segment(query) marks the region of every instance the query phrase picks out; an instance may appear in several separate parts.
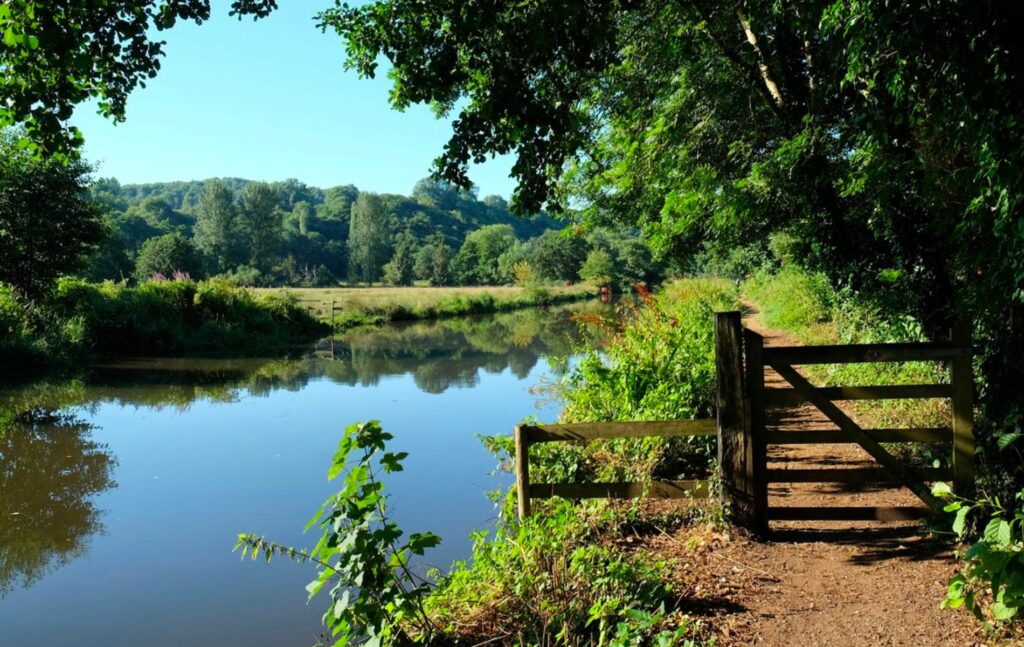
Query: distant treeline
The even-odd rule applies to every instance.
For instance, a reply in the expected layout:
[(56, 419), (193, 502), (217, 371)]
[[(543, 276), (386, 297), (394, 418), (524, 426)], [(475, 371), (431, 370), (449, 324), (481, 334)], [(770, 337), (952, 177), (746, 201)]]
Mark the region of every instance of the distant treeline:
[(661, 273), (646, 247), (631, 232), (591, 231), (586, 237), (563, 230), (563, 224), (543, 213), (527, 218), (511, 214), (507, 201), (497, 195), (478, 199), (476, 193), (426, 178), (415, 185), (411, 196), (366, 193), (351, 185), (320, 189), (293, 179), (271, 183), (226, 178), (201, 181), (122, 185), (115, 179), (101, 179), (91, 184), (90, 195), (103, 209), (107, 236), (88, 260), (82, 275), (91, 280), (142, 280), (186, 274), (193, 278), (225, 276), (239, 284), (257, 286), (331, 286), (341, 282), (407, 285), (417, 281), (438, 285), (468, 285), (590, 280), (603, 284), (655, 280)]

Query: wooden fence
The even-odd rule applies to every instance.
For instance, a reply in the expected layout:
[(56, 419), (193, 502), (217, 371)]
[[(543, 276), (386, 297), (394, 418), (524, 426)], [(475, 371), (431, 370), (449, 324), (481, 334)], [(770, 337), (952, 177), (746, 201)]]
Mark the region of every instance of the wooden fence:
[[(521, 425), (515, 429), (516, 479), (520, 517), (529, 514), (531, 498), (627, 498), (642, 495), (667, 498), (704, 497), (709, 494), (706, 480), (636, 483), (529, 483), (529, 446), (543, 442), (667, 436), (717, 435), (718, 461), (723, 503), (727, 505), (734, 521), (760, 532), (767, 531), (769, 520), (883, 520), (917, 518), (938, 506), (927, 484), (939, 480), (951, 480), (957, 494), (969, 494), (974, 482), (973, 397), (972, 352), (969, 328), (957, 327), (948, 343), (922, 343), (795, 347), (789, 346), (765, 347), (762, 336), (743, 328), (739, 311), (716, 314), (715, 329), (717, 419), (556, 425)], [(898, 483), (913, 491), (929, 508), (893, 507), (788, 507), (768, 508), (768, 485), (773, 482)], [(795, 367), (799, 365), (910, 361), (948, 363), (950, 382), (931, 384), (814, 387)], [(844, 400), (914, 399), (919, 398), (950, 398), (952, 416), (949, 427), (894, 429), (862, 428), (833, 402)], [(768, 445), (857, 443), (878, 463), (878, 467), (847, 469), (768, 469)], [(916, 443), (952, 442), (952, 468), (914, 468), (896, 459), (880, 443)], [(768, 428), (767, 410), (806, 403), (818, 409), (836, 428), (794, 431)], [(786, 388), (765, 388), (765, 367), (773, 370), (789, 384)]]
[(514, 434), (516, 461), (516, 485), (518, 496), (518, 509), (520, 518), (530, 514), (530, 500), (536, 498), (550, 498), (556, 496), (573, 499), (596, 498), (633, 498), (643, 495), (658, 498), (702, 498), (708, 496), (708, 482), (704, 480), (598, 483), (531, 483), (529, 477), (529, 449), (531, 445), (548, 442), (587, 441), (602, 439), (683, 436), (707, 436), (716, 434), (715, 420), (701, 420), (649, 421), (591, 423), (553, 425), (522, 425), (515, 427)]

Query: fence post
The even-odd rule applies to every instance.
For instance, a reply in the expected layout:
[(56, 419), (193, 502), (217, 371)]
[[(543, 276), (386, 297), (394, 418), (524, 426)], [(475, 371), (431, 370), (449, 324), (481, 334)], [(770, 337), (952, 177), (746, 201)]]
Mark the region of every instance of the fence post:
[(742, 327), (740, 311), (715, 313), (716, 386), (717, 439), (718, 445), (718, 466), (722, 489), (722, 505), (728, 507), (732, 518), (742, 525), (750, 526), (753, 521), (753, 504), (751, 485), (747, 474), (750, 449), (750, 439), (745, 422), (743, 394)]
[(518, 514), (520, 521), (531, 513), (529, 490), (529, 479), (528, 452), (529, 442), (522, 425), (516, 425), (514, 429), (515, 463), (515, 474), (518, 505)]
[(754, 331), (744, 329), (744, 343), (746, 354), (746, 379), (748, 402), (748, 431), (750, 438), (750, 452), (748, 456), (747, 472), (752, 496), (752, 513), (753, 531), (762, 534), (767, 533), (768, 523), (767, 444), (766, 440), (764, 386), (763, 337)]
[[(974, 486), (973, 393), (974, 386), (972, 352), (952, 359), (951, 364), (953, 452), (953, 484), (955, 493), (960, 496), (972, 496)], [(972, 336), (969, 321), (961, 320), (955, 325), (952, 335), (953, 344), (958, 347), (972, 348)]]

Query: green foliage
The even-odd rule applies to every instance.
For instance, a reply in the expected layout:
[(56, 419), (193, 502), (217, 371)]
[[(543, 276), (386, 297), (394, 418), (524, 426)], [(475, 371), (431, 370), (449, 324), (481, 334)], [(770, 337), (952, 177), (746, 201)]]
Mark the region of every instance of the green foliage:
[(332, 479), (345, 473), (344, 487), (328, 499), (306, 527), (319, 526), (322, 535), (313, 550), (296, 550), (250, 534), (240, 535), (235, 547), (244, 557), (271, 559), (275, 556), (317, 565), (318, 575), (307, 588), (311, 598), (326, 589), (330, 598), (323, 620), (339, 645), (469, 644), (504, 634), (519, 644), (632, 645), (696, 645), (687, 638), (693, 627), (691, 620), (676, 609), (667, 565), (614, 546), (614, 525), (589, 516), (579, 507), (562, 501), (547, 514), (534, 516), (520, 523), (499, 520), (492, 537), (486, 532), (474, 533), (473, 559), (457, 563), (432, 586), (418, 574), (411, 560), (439, 543), (439, 538), (428, 532), (408, 536), (388, 517), (382, 475), (401, 470), (406, 454), (387, 452), (386, 443), (393, 438), (374, 421), (347, 427), (327, 476)]
[(509, 225), (489, 225), (468, 234), (462, 246), (452, 261), (452, 270), (458, 281), (464, 284), (478, 284), (491, 285), (505, 282), (499, 267), (499, 260), (503, 253), (514, 245), (517, 241), (514, 230)]
[(786, 266), (774, 274), (761, 270), (743, 284), (743, 291), (759, 305), (761, 318), (765, 325), (783, 330), (807, 340), (816, 328), (829, 320), (833, 303), (829, 302), (833, 295), (831, 288), (823, 275), (809, 272), (794, 266)]
[[(113, 355), (203, 352), (218, 354), (273, 348), (313, 339), (324, 332), (324, 327), (286, 295), (256, 295), (220, 280), (197, 282), (186, 280), (147, 282), (137, 287), (111, 283), (95, 284), (73, 279), (61, 279), (52, 297), (32, 310), (22, 310), (23, 334), (31, 337), (33, 345), (52, 358), (90, 354)], [(14, 362), (13, 356), (0, 355), (0, 362)]]
[(142, 246), (137, 257), (135, 273), (138, 282), (144, 282), (154, 277), (170, 278), (176, 273), (182, 273), (191, 276), (199, 273), (199, 262), (191, 241), (179, 233), (175, 232), (148, 239)]
[(695, 645), (685, 638), (692, 628), (691, 620), (675, 610), (672, 587), (666, 582), (670, 566), (639, 554), (622, 551), (611, 543), (613, 531), (602, 530), (603, 522), (588, 517), (581, 507), (563, 501), (517, 524), (500, 519), (493, 533), (475, 532), (472, 559), (458, 563), (440, 582), (425, 604), (428, 614), (445, 632), (471, 642), (504, 635), (516, 644), (619, 645)]
[(213, 180), (204, 185), (196, 210), (196, 220), (194, 230), (194, 243), (197, 250), (204, 258), (212, 273), (218, 273), (235, 266), (240, 259), (240, 236), (237, 208), (234, 201), (234, 195), (223, 181)]
[(371, 284), (380, 278), (383, 266), (389, 256), (391, 245), (392, 228), (386, 212), (384, 201), (376, 194), (360, 193), (352, 207), (348, 242), (349, 254), (349, 273), (350, 279)]
[(273, 265), (274, 256), (281, 241), (282, 218), (278, 208), (279, 196), (274, 187), (269, 184), (261, 182), (251, 182), (246, 185), (241, 197), (239, 209), (241, 227), (247, 237), (249, 245), (249, 264), (259, 270), (265, 272)]
[[(714, 312), (737, 309), (739, 304), (735, 290), (728, 282), (708, 279), (686, 279), (667, 284), (655, 299), (648, 297), (646, 305), (626, 314), (624, 327), (601, 349), (585, 353), (554, 388), (566, 404), (561, 418), (566, 422), (592, 422), (622, 420), (664, 420), (710, 417), (714, 415), (715, 362), (714, 355)], [(603, 441), (582, 446), (538, 447), (541, 469), (553, 471), (544, 478), (577, 480), (592, 478), (620, 480), (648, 480), (653, 475), (671, 479), (681, 474), (706, 471), (712, 447), (707, 438), (651, 438), (640, 440)]]
[(318, 576), (306, 587), (311, 599), (326, 588), (331, 599), (322, 620), (341, 647), (348, 644), (387, 645), (430, 642), (434, 633), (434, 623), (424, 610), (424, 600), (431, 586), (413, 571), (410, 560), (441, 542), (433, 533), (413, 533), (403, 540), (404, 533), (388, 518), (383, 484), (378, 475), (400, 471), (407, 454), (386, 452), (385, 444), (394, 437), (383, 431), (377, 421), (350, 425), (345, 431), (328, 473), (331, 480), (344, 473), (343, 488), (328, 499), (307, 525), (307, 530), (317, 525), (323, 533), (314, 548), (307, 552), (274, 544), (254, 535), (241, 534), (234, 548), (255, 559), (261, 555), (269, 562), (275, 554), (302, 562), (311, 561), (319, 567)]
[(587, 257), (588, 244), (582, 237), (566, 231), (551, 231), (543, 233), (537, 240), (531, 258), (534, 267), (542, 277), (552, 280), (567, 281), (576, 281), (579, 277), (580, 269)]
[[(82, 143), (79, 130), (69, 125), (75, 106), (90, 99), (97, 100), (101, 115), (123, 122), (128, 94), (157, 73), (165, 42), (152, 39), (153, 31), (168, 29), (180, 19), (200, 23), (210, 17), (210, 2), (202, 0), (118, 0), (95, 6), (71, 3), (58, 6), (35, 0), (16, 0), (0, 5), (0, 34), (4, 43), (0, 50), (0, 68), (5, 71), (4, 100), (0, 105), (0, 128), (23, 124), (31, 138), (25, 141), (42, 153), (67, 155)], [(232, 15), (263, 17), (276, 7), (276, 0), (232, 0)]]
[(390, 285), (400, 286), (412, 284), (414, 277), (414, 267), (415, 261), (414, 254), (415, 240), (409, 233), (403, 233), (396, 237), (394, 252), (390, 261), (384, 265), (383, 272), (384, 281)]
[[(52, 160), (35, 159), (24, 149), (18, 148), (12, 134), (0, 131), (0, 259), (0, 282), (7, 283), (29, 297), (40, 297), (49, 290), (58, 276), (74, 272), (83, 267), (86, 256), (98, 246), (105, 234), (101, 219), (101, 209), (83, 197), (88, 180), (89, 167), (79, 162), (64, 165)], [(8, 106), (0, 104), (0, 124)], [(0, 46), (0, 62), (4, 58), (8, 48)], [(5, 4), (0, 9), (0, 14), (9, 6)], [(0, 32), (4, 22), (0, 17)]]
[(615, 273), (614, 262), (610, 254), (602, 249), (594, 249), (588, 255), (583, 265), (578, 272), (581, 279), (601, 286), (605, 286), (609, 285), (613, 282)]
[(950, 608), (966, 607), (980, 619), (985, 620), (985, 612), (998, 623), (1020, 619), (1020, 611), (1024, 604), (1024, 507), (1024, 491), (1016, 493), (1016, 509), (1009, 509), (997, 498), (985, 498), (975, 501), (955, 496), (948, 484), (938, 482), (932, 491), (935, 496), (950, 500), (945, 512), (955, 513), (952, 529), (962, 541), (968, 534), (967, 516), (974, 510), (987, 511), (988, 519), (979, 538), (963, 555), (964, 562), (960, 572), (951, 578), (943, 606)]

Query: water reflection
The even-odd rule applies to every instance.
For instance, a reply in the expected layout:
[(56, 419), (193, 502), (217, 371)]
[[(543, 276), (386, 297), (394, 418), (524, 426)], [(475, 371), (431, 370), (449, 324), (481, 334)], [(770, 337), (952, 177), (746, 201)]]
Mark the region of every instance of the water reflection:
[(278, 390), (300, 391), (313, 380), (325, 379), (340, 385), (370, 387), (391, 376), (410, 375), (421, 392), (440, 394), (451, 388), (469, 388), (478, 384), (481, 371), (497, 374), (507, 369), (520, 379), (525, 378), (543, 357), (567, 357), (584, 339), (601, 335), (600, 329), (580, 324), (573, 315), (585, 312), (609, 315), (614, 311), (610, 306), (598, 302), (543, 310), (530, 310), (480, 317), (413, 323), (352, 331), (336, 338), (322, 340), (310, 354), (298, 359), (252, 359), (150, 358), (103, 363), (88, 368), (82, 379), (88, 386), (88, 400), (152, 407), (174, 406), (183, 408), (195, 401), (232, 402), (242, 395), (265, 397)]
[[(335, 487), (324, 480), (322, 465), (335, 447), (341, 426), (359, 419), (382, 418), (400, 446), (412, 456), (406, 470), (394, 476), (395, 509), (402, 527), (433, 530), (445, 538), (437, 563), (442, 566), (468, 554), (470, 532), (494, 519), (493, 505), (481, 493), (503, 482), (488, 476), (495, 462), (476, 439), (476, 434), (505, 433), (537, 404), (526, 388), (543, 378), (546, 358), (569, 356), (590, 334), (569, 317), (580, 310), (612, 315), (612, 307), (596, 304), (354, 331), (321, 343), (296, 359), (141, 358), (97, 363), (74, 374), (0, 392), (0, 598), (0, 644), (16, 634), (16, 645), (42, 645), (74, 639), (85, 645), (137, 645), (135, 631), (155, 632), (148, 644), (214, 646), (244, 641), (256, 647), (303, 643), (308, 629), (318, 627), (319, 611), (305, 605), (301, 591), (309, 572), (276, 567), (271, 575), (242, 565), (228, 551), (236, 533), (253, 527), (297, 546), (306, 539), (300, 532), (309, 511)], [(153, 554), (175, 567), (169, 577), (138, 577), (151, 567)], [(77, 602), (55, 619), (50, 609), (66, 598)]]
[(0, 540), (0, 598), (18, 587), (29, 587), (53, 570), (84, 554), (89, 536), (101, 531), (100, 512), (92, 503), (91, 497), (115, 486), (110, 474), (116, 462), (105, 446), (90, 440), (92, 426), (71, 413), (36, 408), (18, 412), (8, 409), (0, 415)]

